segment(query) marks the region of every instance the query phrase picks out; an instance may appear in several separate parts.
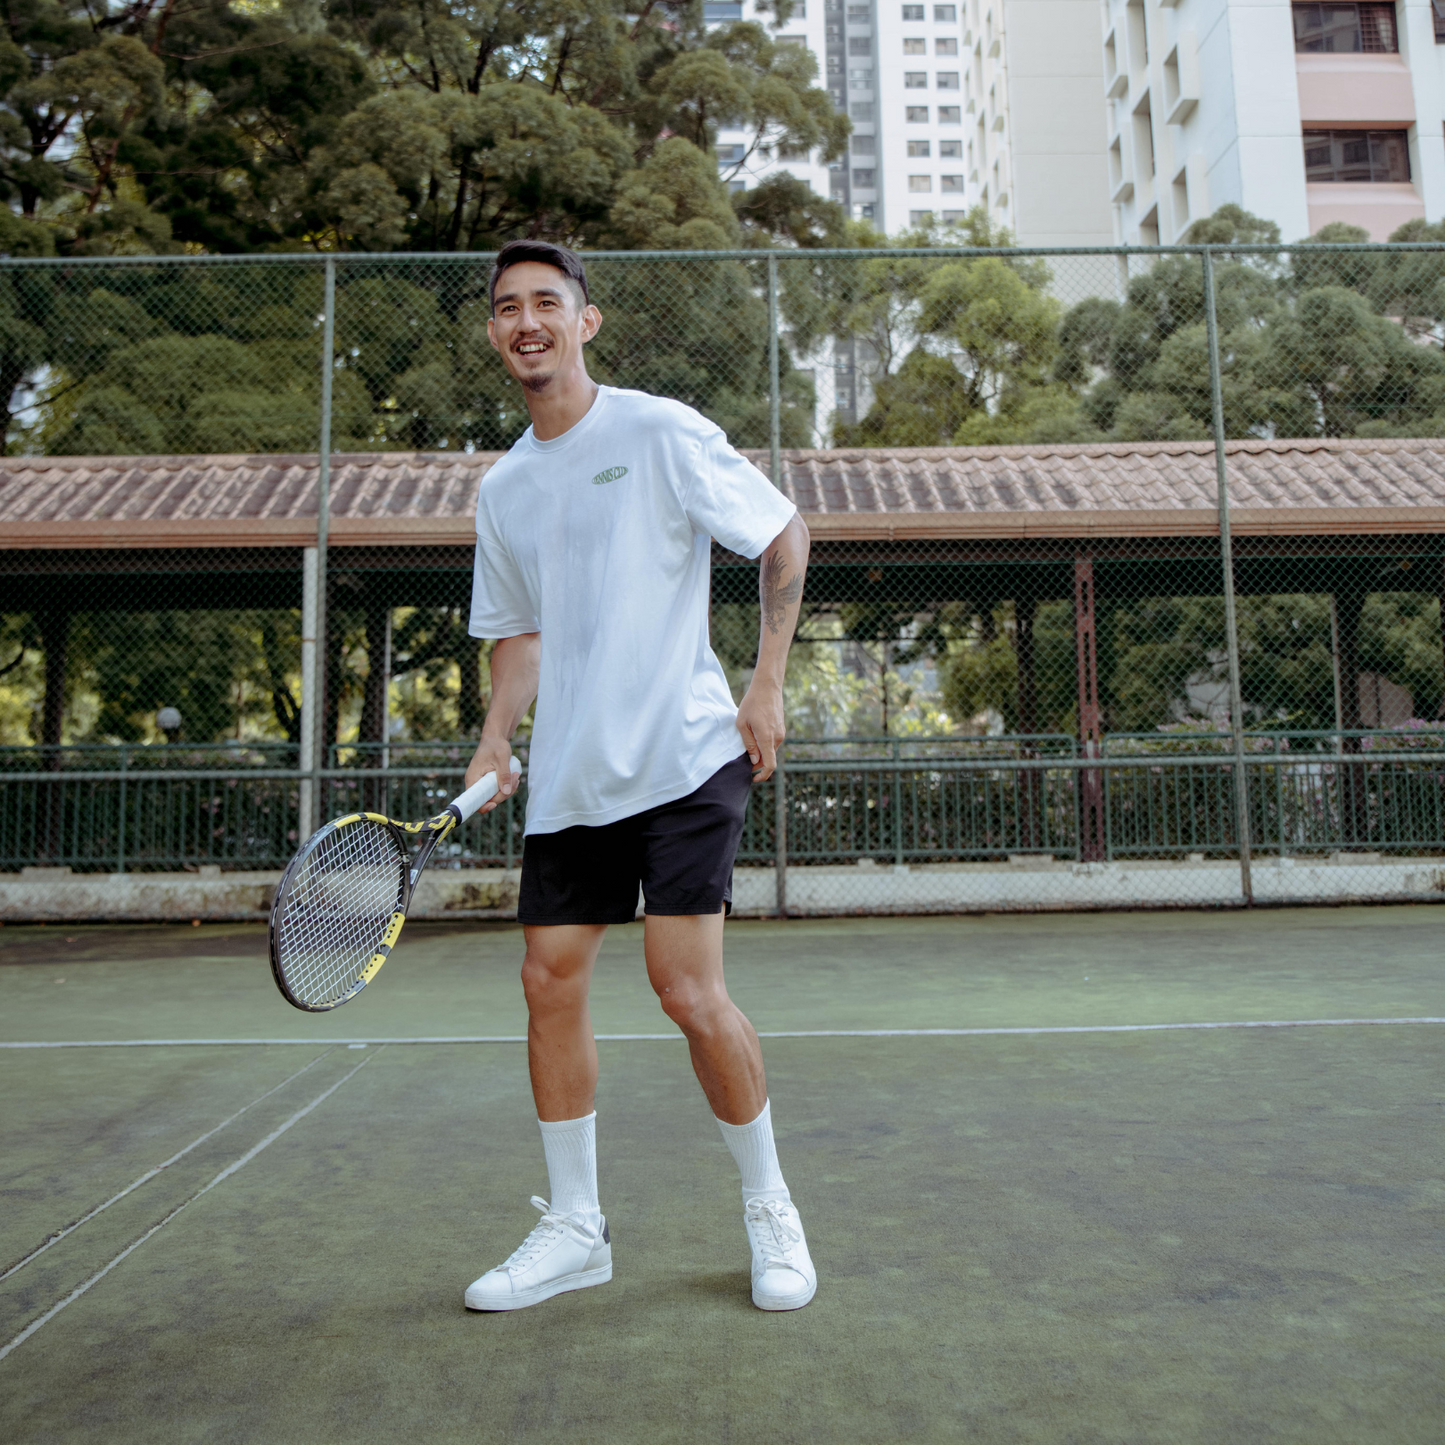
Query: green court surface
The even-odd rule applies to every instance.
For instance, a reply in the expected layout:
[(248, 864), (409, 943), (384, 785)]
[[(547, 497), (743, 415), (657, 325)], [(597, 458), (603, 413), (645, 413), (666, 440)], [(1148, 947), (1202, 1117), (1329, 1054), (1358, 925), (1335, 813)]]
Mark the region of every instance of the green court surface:
[[(0, 1326), (0, 1439), (7, 1441), (844, 1442), (1438, 1442), (1445, 1440), (1444, 913), (1423, 907), (730, 924), (729, 985), (764, 1038), (781, 1161), (807, 1224), (821, 1287), (806, 1311), (768, 1316), (751, 1308), (736, 1174), (676, 1037), (645, 985), (639, 928), (612, 930), (593, 991), (597, 1033), (658, 1035), (601, 1042), (598, 1150), (617, 1269), (613, 1283), (508, 1315), (468, 1315), (462, 1289), (521, 1241), (546, 1186), (521, 1044), (379, 1042), (521, 1034), (520, 932), (507, 926), (411, 927), (373, 985), (341, 1011), (311, 1018), (287, 1008), (272, 984), (254, 927), (0, 929), (0, 1038), (9, 1043), (223, 1040), (124, 1047), (0, 1048), (0, 1274)], [(1152, 1029), (1120, 1026), (1323, 1021), (1302, 1027)]]

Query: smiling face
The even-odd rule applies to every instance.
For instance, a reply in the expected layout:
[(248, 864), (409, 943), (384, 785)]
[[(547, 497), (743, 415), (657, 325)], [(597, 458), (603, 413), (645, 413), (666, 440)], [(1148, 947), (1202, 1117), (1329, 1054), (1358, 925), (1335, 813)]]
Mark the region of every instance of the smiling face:
[(508, 267), (498, 276), (492, 316), (488, 323), (488, 336), (510, 373), (535, 395), (547, 391), (557, 379), (586, 374), (582, 348), (599, 329), (602, 317), (595, 306), (583, 304), (578, 286), (559, 269), (541, 262), (524, 261)]

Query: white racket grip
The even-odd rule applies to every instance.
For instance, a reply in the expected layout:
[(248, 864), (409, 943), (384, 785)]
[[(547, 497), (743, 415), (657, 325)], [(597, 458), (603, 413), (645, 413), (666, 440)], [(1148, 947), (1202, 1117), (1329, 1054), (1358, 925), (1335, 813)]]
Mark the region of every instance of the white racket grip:
[[(459, 821), (464, 822), (472, 816), (496, 795), (499, 786), (496, 772), (490, 772), (453, 800), (451, 806), (459, 815)], [(510, 772), (520, 773), (523, 765), (513, 755), (510, 759)]]

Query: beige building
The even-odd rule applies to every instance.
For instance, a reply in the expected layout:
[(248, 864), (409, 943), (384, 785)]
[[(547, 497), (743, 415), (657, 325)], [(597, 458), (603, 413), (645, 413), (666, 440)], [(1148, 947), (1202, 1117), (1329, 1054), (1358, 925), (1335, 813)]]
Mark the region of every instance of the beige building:
[(1011, 228), (1022, 246), (1110, 245), (1116, 240), (1108, 195), (1107, 142), (1102, 111), (1103, 83), (1098, 6), (1091, 0), (968, 0), (965, 39), (969, 57), (965, 86), (966, 204), (985, 204), (994, 220)]
[[(1114, 235), (1108, 188), (1099, 0), (807, 0), (795, 7), (782, 38), (810, 47), (818, 57), (819, 82), (854, 126), (848, 157), (826, 168), (813, 156), (751, 151), (743, 131), (724, 130), (719, 137), (719, 162), (730, 184), (743, 188), (778, 170), (787, 170), (892, 235), (932, 219), (950, 224), (981, 203), (1026, 246), (1111, 245)], [(711, 23), (769, 17), (751, 0), (708, 0), (703, 12)]]

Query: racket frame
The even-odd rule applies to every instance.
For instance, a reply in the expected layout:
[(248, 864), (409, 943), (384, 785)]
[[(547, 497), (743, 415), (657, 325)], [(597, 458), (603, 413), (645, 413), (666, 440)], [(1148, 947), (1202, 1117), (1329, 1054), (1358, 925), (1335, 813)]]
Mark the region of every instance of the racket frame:
[[(417, 883), (433, 851), (463, 819), (461, 811), (454, 802), (438, 815), (419, 823), (405, 823), (372, 811), (359, 811), (327, 822), (311, 836), (288, 865), (276, 889), (269, 917), (269, 955), (273, 977), (286, 1002), (306, 1012), (328, 1012), (355, 997), (371, 980), (386, 961), (401, 934)], [(396, 841), (403, 866), (400, 897), (375, 952), (347, 992), (329, 1003), (318, 1004), (299, 1001), (287, 985), (279, 956), (279, 916), (293, 877), (328, 836), (364, 821), (386, 827)], [(420, 834), (429, 834), (413, 857), (409, 849)]]

